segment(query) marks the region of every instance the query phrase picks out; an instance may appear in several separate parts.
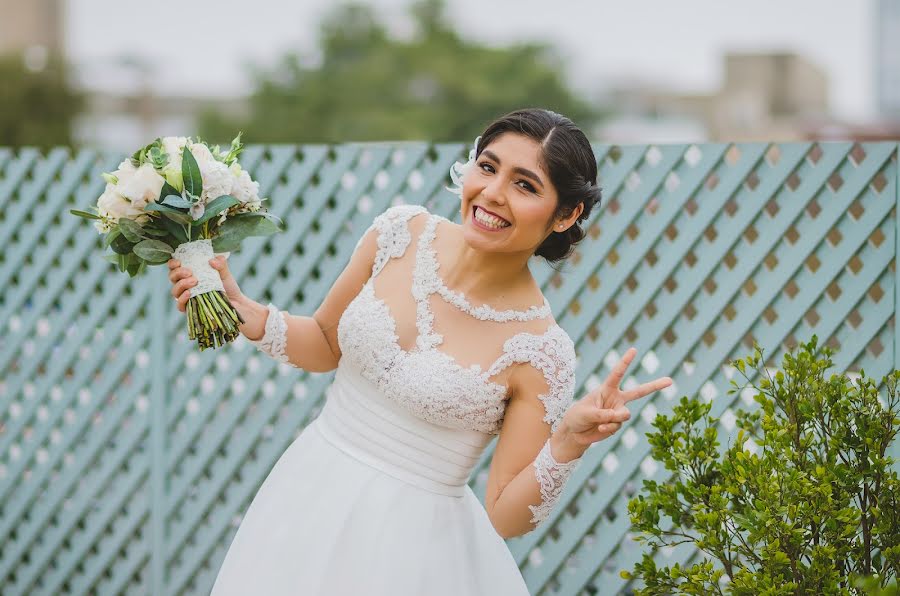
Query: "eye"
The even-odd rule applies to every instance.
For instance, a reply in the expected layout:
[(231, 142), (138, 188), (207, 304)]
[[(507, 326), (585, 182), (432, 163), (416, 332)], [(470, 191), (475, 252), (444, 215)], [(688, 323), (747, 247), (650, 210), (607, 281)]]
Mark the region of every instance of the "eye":
[[(486, 162), (483, 162), (479, 163), (479, 168), (485, 171), (492, 173), (494, 172), (494, 170), (493, 166), (489, 163), (485, 161)], [(490, 168), (487, 170), (485, 170), (485, 167)]]
[(533, 185), (525, 180), (521, 180), (517, 183), (519, 183), (523, 186), (520, 187), (527, 191), (532, 193), (536, 192), (536, 190)]

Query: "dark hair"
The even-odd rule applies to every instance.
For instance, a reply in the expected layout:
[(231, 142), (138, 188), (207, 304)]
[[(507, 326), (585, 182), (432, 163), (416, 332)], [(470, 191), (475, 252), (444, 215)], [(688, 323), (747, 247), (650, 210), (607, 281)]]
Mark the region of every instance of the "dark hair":
[(535, 255), (540, 256), (552, 263), (564, 259), (572, 252), (574, 245), (582, 240), (586, 234), (579, 224), (590, 215), (593, 206), (601, 201), (601, 190), (597, 183), (598, 169), (596, 159), (587, 137), (569, 118), (545, 109), (529, 108), (514, 111), (499, 118), (490, 124), (482, 134), (476, 149), (476, 157), (493, 141), (502, 134), (511, 132), (524, 135), (540, 143), (542, 164), (558, 194), (558, 203), (553, 217), (570, 215), (579, 203), (584, 203), (584, 209), (572, 226), (563, 232), (554, 231), (535, 251)]

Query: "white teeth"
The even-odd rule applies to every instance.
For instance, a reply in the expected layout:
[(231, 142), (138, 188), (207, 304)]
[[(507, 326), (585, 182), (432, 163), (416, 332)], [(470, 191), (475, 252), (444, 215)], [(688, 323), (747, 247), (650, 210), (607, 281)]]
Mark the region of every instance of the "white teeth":
[(509, 226), (510, 224), (499, 218), (485, 213), (481, 208), (475, 207), (475, 217), (479, 222), (489, 227), (497, 228), (497, 229)]

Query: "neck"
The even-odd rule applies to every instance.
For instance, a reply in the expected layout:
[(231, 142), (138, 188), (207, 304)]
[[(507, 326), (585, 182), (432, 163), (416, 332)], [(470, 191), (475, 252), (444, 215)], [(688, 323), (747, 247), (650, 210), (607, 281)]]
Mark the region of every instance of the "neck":
[(505, 297), (515, 288), (521, 287), (531, 276), (527, 265), (531, 254), (509, 253), (488, 253), (476, 250), (469, 246), (461, 237), (457, 236), (456, 243), (447, 252), (448, 258), (443, 264), (443, 280), (448, 286), (469, 296), (487, 302)]

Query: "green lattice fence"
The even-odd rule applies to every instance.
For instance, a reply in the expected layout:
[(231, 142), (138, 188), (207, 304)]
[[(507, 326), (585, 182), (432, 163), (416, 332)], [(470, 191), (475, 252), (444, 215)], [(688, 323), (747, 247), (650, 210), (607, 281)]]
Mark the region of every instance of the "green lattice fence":
[[(217, 351), (197, 352), (186, 339), (183, 316), (174, 308), (164, 268), (152, 268), (148, 277), (132, 280), (101, 258), (100, 236), (66, 210), (91, 204), (103, 189), (99, 172), (112, 170), (122, 157), (56, 149), (48, 152), (0, 150), (0, 286), (0, 338), (0, 594), (206, 594), (244, 510), (278, 456), (317, 413), (331, 374), (307, 374), (267, 359), (243, 341)], [(596, 147), (606, 199), (588, 223), (589, 235), (561, 274), (536, 261), (535, 270), (558, 319), (577, 344), (579, 395), (601, 379), (626, 348), (637, 346), (640, 360), (631, 371), (640, 379), (670, 375), (676, 385), (646, 401), (617, 436), (592, 448), (564, 493), (562, 505), (544, 527), (509, 543), (534, 594), (611, 594), (630, 590), (617, 571), (631, 566), (641, 553), (630, 538), (626, 504), (645, 478), (664, 478), (644, 439), (655, 413), (669, 411), (676, 396), (698, 394), (712, 401), (726, 433), (734, 427), (732, 410), (749, 396), (726, 396), (733, 372), (724, 363), (750, 353), (756, 340), (777, 366), (784, 351), (816, 334), (836, 350), (837, 368), (879, 378), (898, 364), (894, 323), (898, 184), (897, 143), (795, 143)], [(313, 312), (373, 217), (395, 202), (419, 203), (454, 219), (457, 198), (445, 190), (449, 165), (468, 151), (461, 145), (399, 144), (249, 147), (242, 160), (271, 199), (270, 209), (285, 220), (287, 232), (266, 240), (252, 239), (229, 260), (246, 294), (300, 314)], [(688, 550), (657, 553), (662, 560), (689, 560), (697, 554)], [(471, 482), (483, 493), (489, 451)]]

